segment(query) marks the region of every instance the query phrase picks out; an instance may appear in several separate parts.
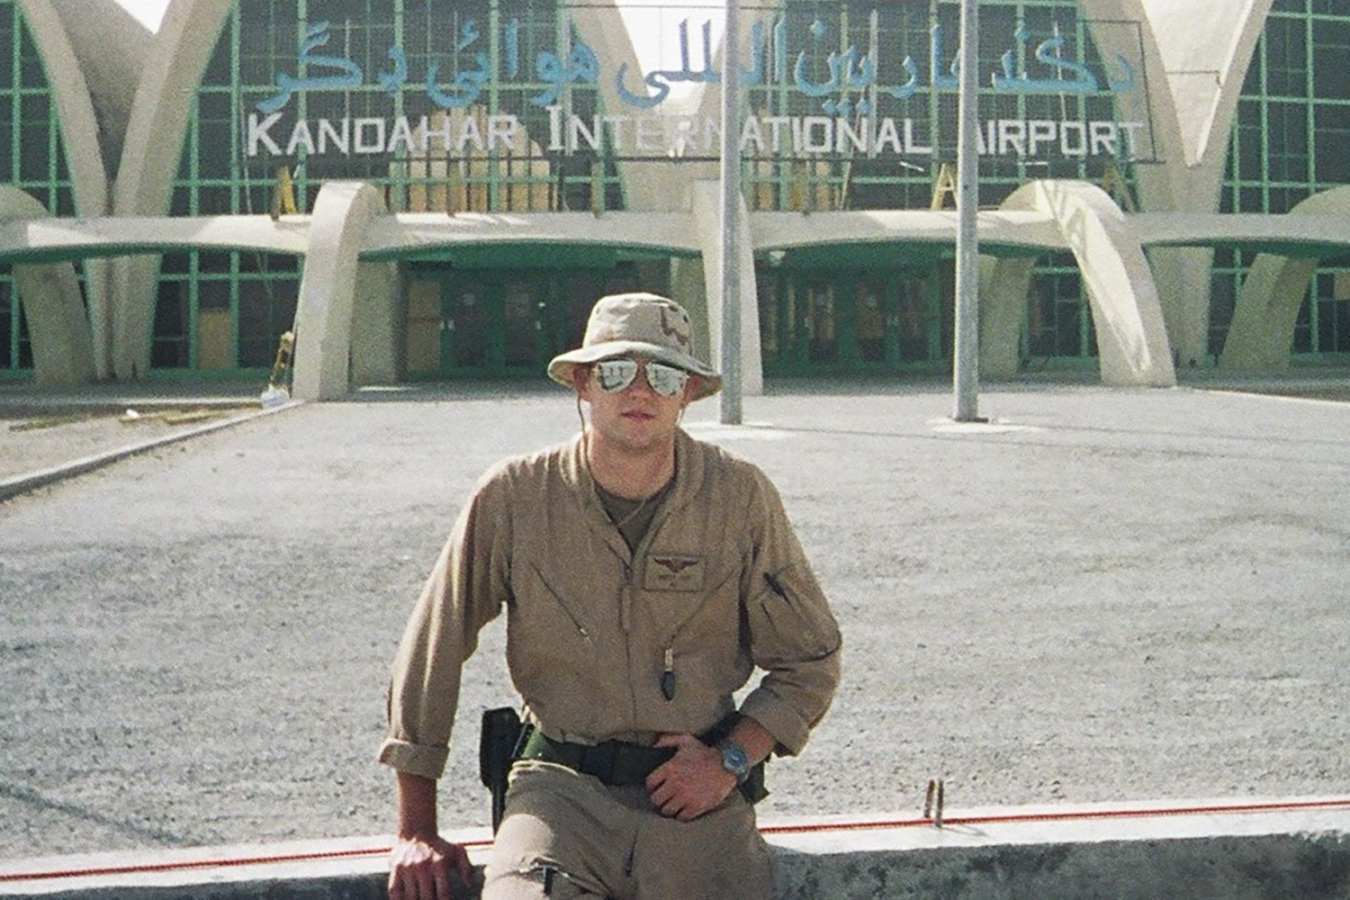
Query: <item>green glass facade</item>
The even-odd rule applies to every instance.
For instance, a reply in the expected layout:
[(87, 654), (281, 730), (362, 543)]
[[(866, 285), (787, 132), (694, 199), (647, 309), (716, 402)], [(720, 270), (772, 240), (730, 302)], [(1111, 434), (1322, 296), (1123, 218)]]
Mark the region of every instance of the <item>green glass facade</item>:
[[(1315, 193), (1350, 184), (1350, 71), (1344, 63), (1350, 56), (1350, 6), (1331, 0), (1275, 0), (1245, 79), (1231, 140), (1221, 204), (1221, 212), (1283, 214)], [(1292, 345), (1296, 357), (1326, 360), (1344, 359), (1350, 352), (1350, 259), (1323, 260), (1300, 311)], [(1221, 352), (1244, 275), (1257, 256), (1249, 250), (1221, 249), (1215, 253), (1211, 295), (1210, 352), (1216, 355)]]
[[(804, 165), (799, 154), (748, 155), (746, 183), (751, 208), (765, 210), (836, 209), (928, 209), (941, 164), (956, 162), (957, 91), (954, 85), (918, 91), (903, 100), (881, 90), (870, 98), (866, 89), (830, 95), (833, 107), (788, 86), (796, 74), (795, 50), (807, 53), (803, 75), (820, 83), (830, 76), (828, 56), (854, 48), (876, 60), (876, 83), (902, 86), (911, 76), (903, 67), (910, 60), (924, 83), (950, 66), (959, 40), (959, 4), (953, 2), (882, 3), (828, 0), (789, 0), (782, 9), (788, 65), (776, 72), (771, 50), (766, 66), (766, 83), (751, 90), (750, 109), (761, 116), (823, 116), (839, 114), (841, 96), (858, 130), (863, 131), (866, 117), (914, 120), (914, 144), (928, 152), (906, 153), (899, 164), (892, 154), (870, 156), (847, 140), (843, 151), (814, 165)], [(1004, 68), (1004, 54), (1014, 48), (1013, 71), (1035, 68), (1034, 49), (1046, 37), (1063, 39), (1055, 52), (1098, 73), (1116, 72), (1099, 58), (1087, 23), (1072, 0), (984, 0), (980, 5), (980, 72), (995, 74)], [(982, 206), (994, 207), (1029, 179), (1076, 178), (1100, 182), (1113, 164), (1128, 176), (1131, 162), (1122, 156), (990, 153), (981, 157), (980, 196)], [(1038, 94), (982, 90), (979, 117), (982, 122), (1005, 120), (1108, 121), (1119, 118), (1116, 95), (1103, 76), (1092, 93)], [(1151, 146), (1134, 147), (1131, 158), (1149, 162), (1154, 156)], [(1094, 23), (1096, 28), (1135, 31), (1131, 23)], [(944, 51), (935, 62), (933, 50)]]
[[(262, 214), (291, 211), (280, 198), (293, 199), (295, 212), (310, 212), (325, 181), (361, 180), (382, 187), (391, 212), (482, 212), (623, 209), (624, 200), (615, 161), (603, 152), (550, 153), (548, 112), (536, 101), (557, 87), (536, 79), (533, 61), (543, 51), (566, 60), (575, 37), (566, 9), (553, 0), (238, 0), (228, 17), (196, 96), (172, 201), (172, 215)], [(293, 259), (262, 254), (194, 252), (165, 257), (154, 323), (152, 365), (158, 368), (234, 369), (270, 366), (280, 337), (293, 321), (302, 266)], [(601, 112), (595, 84), (575, 81), (550, 99), (584, 119)], [(513, 115), (527, 134), (512, 147), (490, 141), (491, 117)], [(356, 67), (341, 71), (347, 83), (297, 91), (287, 98), (279, 87), (287, 77), (317, 85), (335, 69), (334, 59)], [(481, 70), (474, 57), (480, 47), (501, 65)], [(259, 124), (275, 111), (279, 120), (258, 139)]]
[[(860, 135), (889, 119), (895, 126), (904, 155), (865, 151), (878, 146), (876, 130), (864, 141), (836, 137), (836, 154), (808, 156), (794, 151), (749, 156), (746, 165), (747, 198), (751, 209), (776, 211), (929, 209), (945, 166), (954, 167), (957, 154), (957, 88), (953, 83), (900, 98), (879, 89), (831, 94), (826, 102), (789, 87), (800, 73), (815, 84), (829, 80), (829, 60), (854, 48), (875, 60), (878, 85), (902, 85), (917, 72), (925, 84), (947, 73), (959, 41), (959, 4), (952, 2), (877, 3), (791, 0), (782, 7), (783, 29), (772, 36), (790, 46), (784, 65), (767, 52), (765, 83), (751, 90), (750, 111), (761, 117), (845, 116)], [(828, 369), (868, 371), (944, 370), (951, 365), (952, 253), (896, 246), (885, 253), (862, 247), (766, 256), (759, 269), (762, 352), (766, 373)], [(1072, 0), (987, 0), (980, 4), (981, 73), (1022, 72), (1036, 68), (1035, 49), (1048, 38), (1057, 41), (1056, 53), (1100, 75), (1094, 90), (1045, 93), (982, 90), (978, 105), (987, 150), (980, 163), (980, 206), (993, 209), (1029, 180), (1065, 177), (1103, 183), (1112, 173), (1131, 190), (1134, 162), (1153, 160), (1153, 147), (1116, 144), (1117, 153), (1007, 153), (1001, 123), (1124, 121), (1138, 111), (1122, 110), (1108, 79), (1125, 74), (1099, 58), (1090, 29), (1125, 29), (1125, 39), (1138, 42), (1137, 23), (1084, 21)], [(1096, 346), (1090, 311), (1072, 255), (1054, 253), (1037, 261), (1021, 355), (1031, 367), (1095, 360)], [(799, 46), (806, 55), (804, 63), (794, 64)], [(826, 273), (854, 266), (836, 279)]]
[[(600, 211), (626, 209), (625, 177), (636, 183), (650, 168), (611, 144), (558, 147), (559, 115), (585, 123), (607, 114), (594, 78), (545, 78), (535, 61), (545, 56), (573, 66), (581, 37), (571, 21), (577, 6), (553, 0), (235, 0), (196, 92), (169, 210), (176, 217), (310, 212), (324, 182), (352, 178), (380, 186), (391, 211), (412, 213)], [(777, 146), (749, 146), (742, 164), (747, 201), (752, 211), (917, 210), (952, 201), (934, 189), (956, 157), (956, 89), (944, 81), (960, 41), (957, 0), (785, 0), (757, 9), (768, 24), (749, 44), (763, 49), (758, 80), (748, 91), (746, 114), (762, 121), (796, 122)], [(854, 246), (764, 254), (756, 263), (765, 372), (939, 372), (949, 367), (952, 293), (951, 250), (896, 244), (881, 248)], [(1328, 0), (1275, 0), (1243, 84), (1220, 202), (1222, 212), (1281, 214), (1311, 195), (1350, 181), (1350, 79), (1340, 62), (1350, 50), (1350, 10)], [(439, 285), (408, 318), (465, 332), (408, 338), (437, 348), (409, 361), (409, 375), (503, 374), (579, 335), (580, 285), (661, 285), (662, 262), (572, 249), (567, 255), (533, 254), (520, 276), (512, 259), (488, 252), (409, 258), (411, 277)], [(165, 255), (159, 275), (151, 348), (152, 369), (226, 372), (267, 369), (295, 313), (303, 260), (278, 254), (192, 251)], [(1146, 114), (1111, 79), (1135, 76), (1093, 42), (1110, 31), (1115, 49), (1142, 41), (1141, 22), (1087, 22), (1074, 0), (987, 0), (981, 3), (981, 78), (1044, 68), (1040, 42), (1053, 37), (1056, 57), (1097, 74), (1089, 90), (982, 90), (979, 114), (988, 144), (1004, 140), (997, 123), (1128, 121)], [(0, 4), (0, 168), (57, 215), (76, 215), (61, 130), (42, 61), (14, 0)], [(1021, 346), (1024, 368), (1094, 363), (1097, 351), (1091, 314), (1073, 257), (1059, 252), (1037, 259)], [(1158, 161), (1152, 145), (1123, 145), (1108, 152), (988, 152), (980, 158), (981, 205), (991, 209), (1032, 179), (1065, 178), (1132, 186), (1135, 166)], [(1323, 260), (1299, 317), (1292, 348), (1302, 359), (1343, 361), (1350, 352), (1350, 258)], [(1219, 355), (1253, 251), (1219, 247), (1212, 272), (1209, 349)], [(0, 374), (32, 372), (32, 353), (11, 273), (0, 269)], [(807, 91), (838, 77), (831, 60), (875, 63), (874, 85)], [(509, 147), (492, 142), (493, 118), (509, 115), (524, 135)], [(711, 10), (690, 4), (679, 7), (694, 31)], [(876, 152), (880, 121), (891, 120), (892, 152)], [(896, 89), (916, 72), (928, 88), (906, 96)], [(541, 299), (526, 310), (524, 282)], [(486, 344), (472, 347), (479, 318)], [(683, 160), (706, 164), (707, 151)]]
[[(11, 0), (0, 0), (0, 176), (9, 184), (20, 187), (40, 201), (52, 215), (71, 216), (76, 214), (74, 199), (60, 123), (44, 64), (19, 6)], [(32, 371), (32, 355), (25, 321), (12, 276), (11, 266), (0, 266), (0, 375)]]

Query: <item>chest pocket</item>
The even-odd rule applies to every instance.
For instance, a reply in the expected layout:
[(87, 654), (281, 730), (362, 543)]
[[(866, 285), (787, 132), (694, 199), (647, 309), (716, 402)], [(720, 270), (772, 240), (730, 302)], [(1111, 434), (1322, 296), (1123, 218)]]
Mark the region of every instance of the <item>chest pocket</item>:
[(673, 641), (686, 648), (729, 641), (736, 646), (740, 628), (738, 580), (735, 569), (728, 570), (725, 563), (716, 557), (674, 552), (655, 551), (645, 559), (640, 582), (641, 593), (644, 598), (639, 613), (648, 624), (649, 636), (665, 645)]
[(664, 553), (657, 552), (649, 555), (645, 569), (643, 584), (643, 590), (658, 592), (696, 592), (705, 590), (707, 576), (707, 567), (705, 559), (700, 556)]

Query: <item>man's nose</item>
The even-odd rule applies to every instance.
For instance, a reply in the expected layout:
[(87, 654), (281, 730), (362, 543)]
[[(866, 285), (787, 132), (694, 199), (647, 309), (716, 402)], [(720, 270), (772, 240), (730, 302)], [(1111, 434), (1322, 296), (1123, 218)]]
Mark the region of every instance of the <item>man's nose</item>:
[(647, 369), (645, 365), (639, 367), (638, 371), (634, 378), (633, 382), (629, 385), (628, 390), (655, 394), (648, 379)]

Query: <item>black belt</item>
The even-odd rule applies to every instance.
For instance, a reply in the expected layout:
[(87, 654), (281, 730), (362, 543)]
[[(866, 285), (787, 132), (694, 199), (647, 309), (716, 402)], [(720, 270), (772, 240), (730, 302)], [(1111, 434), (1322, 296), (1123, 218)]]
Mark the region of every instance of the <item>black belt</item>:
[(675, 748), (650, 747), (614, 740), (606, 741), (596, 745), (587, 745), (553, 740), (532, 727), (529, 735), (516, 755), (517, 759), (541, 761), (564, 765), (582, 774), (592, 776), (609, 786), (625, 786), (643, 784), (650, 773), (674, 756)]
[[(595, 777), (608, 786), (627, 786), (644, 784), (650, 773), (674, 756), (675, 748), (659, 748), (612, 740), (595, 745), (589, 745), (552, 740), (531, 725), (525, 725), (513, 756), (514, 760), (536, 760), (564, 765), (578, 772)], [(738, 788), (753, 805), (769, 795), (765, 788), (764, 761), (751, 768), (750, 776)], [(710, 747), (727, 737), (740, 717), (734, 711), (698, 738)]]

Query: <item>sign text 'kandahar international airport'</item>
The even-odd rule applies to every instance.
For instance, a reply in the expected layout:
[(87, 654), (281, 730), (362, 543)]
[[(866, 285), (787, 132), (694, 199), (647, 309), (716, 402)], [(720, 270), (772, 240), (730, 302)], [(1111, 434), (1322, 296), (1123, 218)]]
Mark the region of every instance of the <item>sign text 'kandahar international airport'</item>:
[[(520, 21), (506, 21), (496, 35), (485, 34), (475, 19), (465, 19), (442, 59), (425, 57), (418, 72), (401, 45), (387, 48), (387, 66), (370, 73), (353, 59), (328, 51), (338, 26), (326, 21), (308, 25), (293, 73), (277, 72), (275, 93), (256, 102), (247, 117), (244, 139), (247, 156), (451, 154), (529, 151), (531, 141), (544, 152), (569, 154), (582, 150), (628, 154), (703, 155), (716, 153), (722, 136), (719, 116), (675, 114), (663, 109), (676, 89), (719, 82), (711, 20), (700, 24), (700, 62), (692, 63), (690, 21), (678, 25), (680, 67), (635, 73), (626, 61), (612, 67), (579, 38), (566, 54), (540, 50), (531, 61), (522, 51)], [(929, 27), (926, 67), (907, 54), (887, 67), (881, 47), (864, 52), (853, 46), (823, 54), (818, 46), (793, 50), (784, 20), (771, 26), (756, 22), (751, 34), (749, 60), (738, 60), (743, 86), (794, 95), (807, 106), (804, 114), (770, 115), (751, 112), (743, 118), (739, 147), (748, 154), (932, 156), (934, 139), (931, 124), (939, 92), (957, 90), (957, 52), (945, 48), (942, 25)], [(1142, 59), (1115, 53), (1094, 67), (1065, 55), (1066, 41), (1056, 26), (1051, 34), (1035, 35), (1022, 25), (1008, 36), (1008, 48), (981, 81), (985, 95), (1069, 95), (1113, 97), (1115, 116), (1103, 119), (1002, 116), (982, 119), (979, 152), (987, 156), (1140, 158), (1149, 152), (1138, 144), (1145, 121), (1121, 121), (1118, 111), (1145, 105), (1122, 102), (1144, 89)], [(389, 116), (307, 117), (305, 99), (316, 93), (371, 90), (389, 95)], [(539, 126), (528, 128), (516, 114), (463, 115), (499, 83), (528, 88), (528, 104), (540, 114)], [(617, 98), (620, 111), (581, 116), (569, 111), (565, 94), (571, 85), (585, 85)], [(806, 31), (812, 41), (839, 43), (819, 18)], [(882, 79), (883, 68), (900, 74), (893, 84)]]

